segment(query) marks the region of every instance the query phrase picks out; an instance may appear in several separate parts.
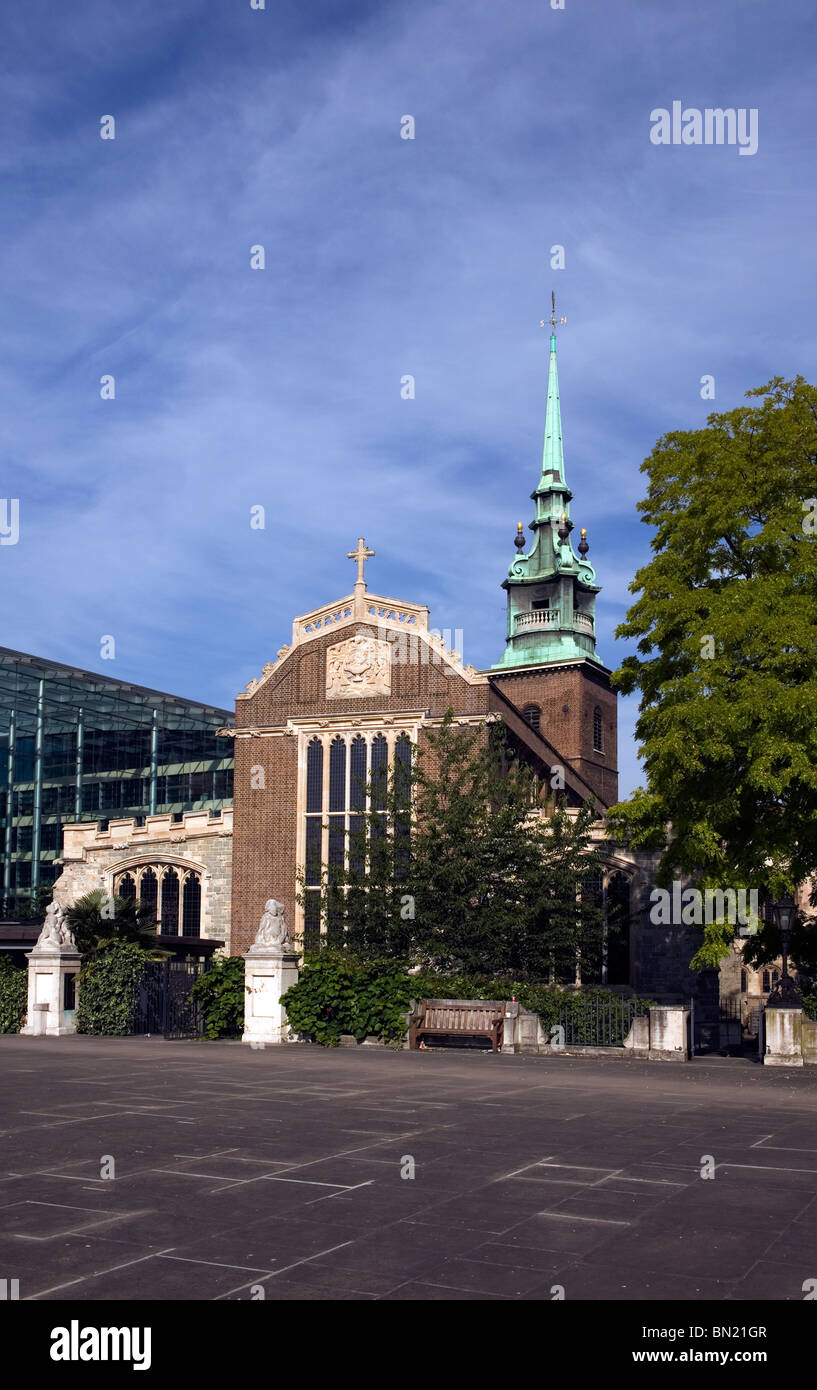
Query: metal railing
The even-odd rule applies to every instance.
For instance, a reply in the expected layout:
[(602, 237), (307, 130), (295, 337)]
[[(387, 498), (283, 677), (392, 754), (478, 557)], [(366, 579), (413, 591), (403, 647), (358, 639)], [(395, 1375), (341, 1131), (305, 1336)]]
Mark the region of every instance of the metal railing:
[(564, 1031), (563, 1046), (619, 1047), (623, 1045), (635, 1018), (647, 1013), (647, 1007), (636, 1000), (622, 999), (583, 998), (576, 995), (571, 1002), (560, 1006), (556, 1022)]

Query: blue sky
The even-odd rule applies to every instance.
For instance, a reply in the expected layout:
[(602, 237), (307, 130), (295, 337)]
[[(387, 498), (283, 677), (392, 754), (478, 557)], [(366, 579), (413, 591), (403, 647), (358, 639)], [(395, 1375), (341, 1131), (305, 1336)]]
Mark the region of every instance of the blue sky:
[[(350, 592), (355, 570), (345, 555), (362, 533), (378, 553), (367, 571), (373, 591), (430, 605), (433, 626), (463, 632), (465, 659), (483, 667), (499, 659), (506, 631), (503, 590), (517, 520), (530, 521), (544, 424), (550, 289), (569, 320), (558, 342), (566, 463), (576, 524), (586, 526), (599, 583), (599, 655), (615, 667), (627, 650), (612, 634), (628, 605), (628, 583), (649, 552), (649, 534), (634, 509), (645, 488), (639, 465), (665, 430), (696, 427), (774, 375), (815, 377), (814, 265), (817, 29), (813, 0), (680, 0), (565, 0), (565, 10), (514, 0), (351, 5), (239, 0), (29, 1), (4, 7), (0, 355), (0, 494), (20, 499), (20, 541), (0, 548), (1, 644), (225, 706), (289, 637), (292, 616)], [(758, 108), (759, 150), (746, 158), (733, 147), (653, 146), (649, 112), (679, 99), (688, 107)], [(636, 702), (621, 700), (622, 794), (640, 780), (632, 736)], [(265, 246), (266, 270), (250, 270), (250, 246)], [(116, 117), (116, 140), (100, 140), (100, 117)], [(100, 399), (100, 377), (115, 375), (116, 400)], [(100, 660), (102, 636), (116, 637), (116, 660)], [(266, 507), (266, 529), (250, 530), (250, 508)], [(715, 376), (715, 401), (700, 398), (702, 374)], [(416, 377), (415, 400), (400, 399), (402, 375)], [(552, 245), (565, 246), (565, 270), (550, 269)], [(399, 138), (403, 115), (415, 117), (415, 140)]]

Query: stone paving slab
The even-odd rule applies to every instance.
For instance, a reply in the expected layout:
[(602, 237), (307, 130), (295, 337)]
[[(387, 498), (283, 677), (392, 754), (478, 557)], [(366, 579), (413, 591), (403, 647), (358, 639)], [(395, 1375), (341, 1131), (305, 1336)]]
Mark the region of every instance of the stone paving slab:
[[(464, 1050), (395, 1053), (388, 1049), (246, 1048), (230, 1043), (165, 1042), (161, 1039), (39, 1039), (0, 1036), (0, 1277), (20, 1280), (20, 1299), (43, 1301), (247, 1300), (262, 1286), (266, 1299), (314, 1301), (549, 1301), (560, 1284), (569, 1300), (660, 1301), (802, 1300), (804, 1280), (817, 1277), (813, 1228), (817, 1211), (817, 1068), (790, 1073), (731, 1058), (673, 1066), (619, 1060), (497, 1056)], [(715, 1159), (715, 1179), (700, 1177), (705, 1154)], [(105, 1155), (115, 1162), (115, 1178), (103, 1177)]]

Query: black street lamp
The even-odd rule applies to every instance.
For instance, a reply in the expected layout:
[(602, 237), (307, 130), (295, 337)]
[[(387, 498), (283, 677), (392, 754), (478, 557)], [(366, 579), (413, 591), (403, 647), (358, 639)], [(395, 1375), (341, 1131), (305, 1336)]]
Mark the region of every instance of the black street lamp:
[(770, 904), (769, 911), (773, 921), (781, 933), (782, 941), (782, 971), (780, 980), (768, 998), (766, 1007), (802, 1008), (802, 999), (796, 988), (795, 983), (788, 973), (788, 943), (791, 927), (796, 915), (796, 906), (790, 895), (786, 894), (778, 902)]

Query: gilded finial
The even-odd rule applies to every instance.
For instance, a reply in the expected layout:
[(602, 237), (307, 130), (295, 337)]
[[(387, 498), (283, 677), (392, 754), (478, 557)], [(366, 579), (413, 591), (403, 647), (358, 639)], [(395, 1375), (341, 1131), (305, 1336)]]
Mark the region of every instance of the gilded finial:
[(523, 523), (520, 520), (517, 524), (517, 533), (515, 537), (514, 544), (520, 551), (524, 548), (525, 542)]
[(581, 533), (580, 531), (581, 538), (578, 550), (582, 557), (585, 557), (588, 552), (589, 548), (586, 537), (587, 537), (587, 532), (586, 528), (581, 528)]

